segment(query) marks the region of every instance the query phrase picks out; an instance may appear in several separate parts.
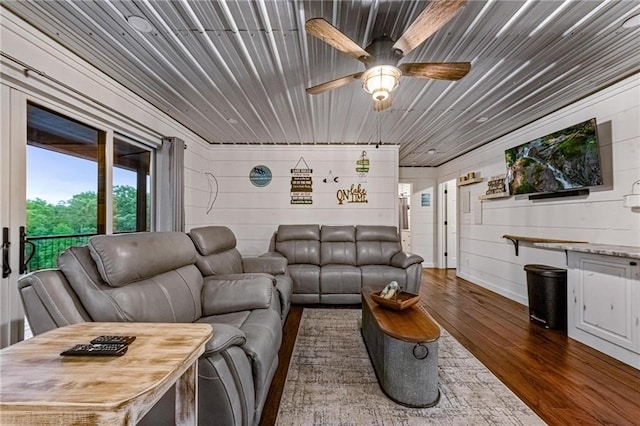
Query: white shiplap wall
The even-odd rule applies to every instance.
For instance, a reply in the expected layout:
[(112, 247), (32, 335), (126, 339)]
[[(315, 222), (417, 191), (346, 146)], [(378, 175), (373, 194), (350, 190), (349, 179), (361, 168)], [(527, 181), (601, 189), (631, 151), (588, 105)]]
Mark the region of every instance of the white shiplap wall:
[[(372, 146), (338, 145), (316, 146), (305, 145), (287, 146), (230, 146), (212, 145), (206, 148), (196, 144), (193, 150), (189, 146), (185, 160), (186, 170), (185, 181), (186, 229), (214, 224), (230, 226), (238, 241), (238, 248), (243, 255), (259, 255), (268, 249), (269, 240), (279, 224), (291, 224), (314, 223), (328, 225), (347, 225), (358, 224), (398, 226), (398, 146), (382, 146), (377, 149)], [(313, 205), (291, 205), (291, 171), (302, 157), (313, 171)], [(359, 183), (367, 190), (367, 203), (338, 205), (336, 192)], [(261, 188), (254, 186), (249, 179), (249, 173), (256, 165), (266, 165), (272, 171), (273, 179), (269, 185)], [(356, 163), (364, 150), (370, 162), (370, 170), (363, 178), (356, 174)], [(330, 173), (338, 178), (338, 184), (329, 179), (327, 183), (322, 182)], [(217, 196), (210, 211), (206, 213), (217, 188)], [(204, 174), (209, 172), (215, 179)]]
[[(485, 182), (458, 188), (458, 221), (459, 242), (458, 275), (522, 303), (527, 304), (526, 275), (522, 268), (527, 264), (538, 263), (566, 267), (565, 253), (537, 248), (521, 243), (519, 257), (515, 256), (513, 244), (500, 237), (504, 234), (585, 241), (601, 243), (640, 246), (640, 212), (623, 207), (623, 195), (630, 193), (632, 183), (640, 178), (640, 75), (635, 75), (469, 153), (438, 168), (439, 179), (472, 171), (479, 172), (485, 178)], [(557, 198), (531, 201), (524, 195), (502, 200), (478, 201), (477, 197), (487, 190), (486, 178), (505, 172), (504, 150), (593, 117), (597, 118), (599, 139), (605, 174), (605, 186), (600, 189), (593, 189), (587, 197)], [(471, 193), (471, 213), (461, 213), (462, 200), (467, 190)]]

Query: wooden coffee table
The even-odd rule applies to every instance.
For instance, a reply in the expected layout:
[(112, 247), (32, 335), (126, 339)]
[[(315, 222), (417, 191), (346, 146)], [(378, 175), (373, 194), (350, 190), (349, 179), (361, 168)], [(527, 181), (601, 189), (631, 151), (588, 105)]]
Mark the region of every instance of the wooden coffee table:
[[(67, 425), (71, 424), (94, 425), (118, 424), (123, 425), (136, 424), (175, 382), (176, 386), (176, 425), (197, 425), (197, 361), (213, 332), (209, 324), (111, 323), (99, 323), (87, 322), (56, 329), (0, 350), (0, 425)], [(60, 352), (80, 343), (86, 343), (100, 335), (133, 335), (137, 336), (125, 355), (119, 357), (93, 356), (59, 356)]]
[(380, 307), (370, 297), (370, 291), (363, 290), (362, 301), (362, 329), (363, 337), (381, 388), (389, 398), (403, 405), (411, 407), (429, 407), (437, 404), (440, 396), (438, 388), (438, 341), (441, 329), (420, 303), (401, 311), (395, 311)]

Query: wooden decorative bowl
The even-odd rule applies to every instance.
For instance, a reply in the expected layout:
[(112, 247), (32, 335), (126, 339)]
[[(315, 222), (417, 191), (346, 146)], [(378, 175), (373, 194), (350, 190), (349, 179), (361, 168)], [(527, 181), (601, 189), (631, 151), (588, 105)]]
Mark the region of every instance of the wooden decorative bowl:
[(391, 299), (386, 299), (380, 296), (380, 291), (371, 293), (371, 299), (383, 308), (392, 310), (401, 311), (410, 307), (417, 303), (421, 297), (419, 295), (407, 292), (402, 291)]

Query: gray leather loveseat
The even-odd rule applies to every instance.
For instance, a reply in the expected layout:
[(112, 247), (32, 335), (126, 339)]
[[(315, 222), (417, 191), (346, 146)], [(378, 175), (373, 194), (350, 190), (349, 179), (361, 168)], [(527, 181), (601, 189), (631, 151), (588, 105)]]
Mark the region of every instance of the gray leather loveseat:
[[(280, 296), (273, 275), (264, 273), (217, 276), (200, 272), (197, 263), (200, 256), (188, 234), (176, 232), (154, 232), (92, 237), (87, 246), (69, 248), (58, 258), (59, 269), (38, 271), (22, 277), (18, 284), (28, 320), (35, 335), (71, 323), (90, 321), (179, 322), (201, 322), (211, 324), (213, 335), (199, 361), (199, 424), (240, 425), (258, 424), (265, 399), (278, 363), (278, 352), (282, 337), (283, 300), (289, 300), (289, 294)], [(145, 417), (141, 423), (156, 425), (173, 423), (173, 396), (168, 393)], [(215, 260), (209, 259), (211, 267), (216, 267)], [(216, 244), (202, 240), (203, 244), (212, 246)]]
[(287, 270), (293, 281), (292, 303), (301, 304), (356, 304), (361, 302), (361, 288), (381, 289), (391, 281), (397, 281), (402, 289), (417, 294), (421, 281), (422, 264), (423, 258), (414, 254), (403, 252), (397, 228), (393, 226), (332, 226), (312, 224), (308, 225), (280, 225), (271, 241), (268, 256), (287, 258)]

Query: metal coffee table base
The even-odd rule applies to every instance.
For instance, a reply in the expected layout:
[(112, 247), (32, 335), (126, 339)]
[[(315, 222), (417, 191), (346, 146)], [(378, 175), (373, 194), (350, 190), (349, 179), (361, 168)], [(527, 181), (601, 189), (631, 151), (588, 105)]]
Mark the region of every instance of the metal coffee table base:
[[(383, 309), (378, 307), (374, 303), (363, 300), (362, 311), (362, 335), (379, 383), (384, 393), (392, 400), (405, 406), (422, 408), (436, 405), (439, 401), (440, 395), (438, 387), (438, 334), (434, 339), (433, 332), (421, 342), (403, 340), (400, 336), (393, 336), (384, 331), (371, 308), (370, 303), (374, 305), (373, 309)], [(420, 308), (416, 308), (415, 314), (425, 315)], [(394, 315), (405, 315), (409, 312), (394, 313)]]

